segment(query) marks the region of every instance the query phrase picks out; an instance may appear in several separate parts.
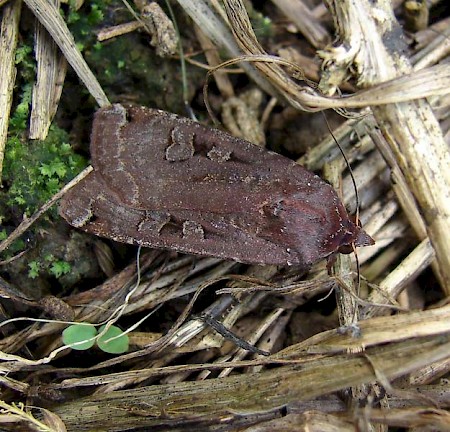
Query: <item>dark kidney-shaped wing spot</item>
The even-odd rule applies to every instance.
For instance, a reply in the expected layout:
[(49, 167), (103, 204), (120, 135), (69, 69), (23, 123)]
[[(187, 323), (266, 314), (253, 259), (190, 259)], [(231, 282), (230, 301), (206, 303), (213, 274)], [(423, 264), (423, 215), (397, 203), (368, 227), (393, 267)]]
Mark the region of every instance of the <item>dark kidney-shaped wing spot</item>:
[(191, 239), (196, 241), (203, 240), (205, 237), (204, 229), (203, 229), (202, 225), (195, 221), (188, 220), (183, 223), (182, 230), (184, 240), (185, 239)]
[(166, 150), (166, 159), (171, 162), (177, 162), (187, 160), (193, 157), (194, 153), (194, 147), (193, 142), (194, 138), (194, 134), (184, 130), (180, 128), (175, 127), (171, 133), (172, 143)]
[(147, 232), (149, 234), (156, 235), (160, 233), (164, 226), (170, 222), (170, 215), (168, 212), (160, 211), (145, 211), (145, 218), (139, 223), (137, 227), (137, 231), (143, 233)]
[(213, 146), (213, 148), (207, 153), (207, 157), (211, 160), (216, 162), (221, 163), (225, 162), (231, 159), (231, 156), (232, 152), (227, 150), (222, 149), (215, 146)]

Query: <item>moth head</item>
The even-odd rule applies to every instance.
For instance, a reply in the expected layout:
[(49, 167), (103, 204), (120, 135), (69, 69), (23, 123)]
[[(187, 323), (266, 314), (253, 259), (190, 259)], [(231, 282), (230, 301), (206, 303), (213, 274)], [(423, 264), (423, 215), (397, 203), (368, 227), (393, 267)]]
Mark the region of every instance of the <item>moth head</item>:
[(370, 236), (358, 225), (348, 220), (349, 224), (346, 234), (342, 237), (340, 246), (337, 249), (339, 253), (346, 254), (352, 253), (354, 251), (354, 247), (360, 247), (373, 245), (375, 243), (371, 236)]

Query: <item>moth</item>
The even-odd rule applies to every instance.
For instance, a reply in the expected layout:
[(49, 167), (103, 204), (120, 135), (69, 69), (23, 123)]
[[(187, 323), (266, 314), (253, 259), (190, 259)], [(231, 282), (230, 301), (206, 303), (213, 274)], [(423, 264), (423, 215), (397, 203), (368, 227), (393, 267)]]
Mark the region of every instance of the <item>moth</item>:
[(94, 118), (91, 142), (93, 172), (69, 191), (61, 201), (59, 212), (70, 224), (87, 232), (121, 242), (155, 248), (165, 248), (187, 253), (218, 257), (253, 264), (297, 265), (305, 269), (320, 260), (338, 252), (348, 252), (348, 245), (363, 246), (373, 244), (371, 237), (351, 220), (333, 188), (319, 177), (289, 159), (226, 133), (164, 111), (144, 107), (115, 104), (97, 111)]

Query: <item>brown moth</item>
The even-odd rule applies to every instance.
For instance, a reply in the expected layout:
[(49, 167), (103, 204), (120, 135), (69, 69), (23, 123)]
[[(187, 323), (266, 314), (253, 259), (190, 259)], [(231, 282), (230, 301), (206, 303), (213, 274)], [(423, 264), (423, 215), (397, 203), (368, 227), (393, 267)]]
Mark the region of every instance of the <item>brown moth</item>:
[(230, 259), (245, 263), (289, 265), (298, 265), (306, 269), (316, 262), (337, 252), (345, 252), (349, 245), (362, 246), (373, 244), (373, 240), (359, 227), (352, 222), (333, 188), (317, 176), (285, 157), (263, 149), (246, 141), (188, 119), (156, 109), (116, 104), (101, 109), (95, 114), (91, 142), (92, 164), (95, 170), (67, 193), (61, 203), (59, 212), (70, 224), (87, 232), (121, 242), (149, 247), (173, 249), (182, 252)]

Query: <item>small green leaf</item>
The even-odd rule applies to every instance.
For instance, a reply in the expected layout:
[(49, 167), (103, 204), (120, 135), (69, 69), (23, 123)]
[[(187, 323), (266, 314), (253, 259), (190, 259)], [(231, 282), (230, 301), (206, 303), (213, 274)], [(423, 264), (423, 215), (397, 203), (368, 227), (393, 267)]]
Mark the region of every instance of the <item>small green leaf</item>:
[(96, 328), (91, 324), (73, 324), (68, 327), (63, 331), (62, 335), (63, 343), (68, 346), (75, 350), (86, 350), (90, 348), (94, 345), (97, 332)]
[(88, 25), (89, 23), (92, 27), (93, 26), (99, 23), (103, 20), (104, 16), (102, 11), (100, 10), (99, 5), (95, 4), (91, 4), (91, 11), (89, 15), (88, 16)]
[[(115, 326), (111, 326), (104, 335), (100, 336), (97, 340), (97, 344), (100, 349), (105, 352), (113, 354), (120, 354), (128, 351), (129, 343), (129, 339), (128, 335), (124, 334), (121, 329)], [(105, 325), (99, 329), (99, 333), (103, 332)], [(115, 336), (116, 338), (108, 342), (107, 343), (108, 339), (114, 338)]]
[(100, 51), (101, 50), (103, 46), (102, 43), (98, 42), (94, 44), (93, 47), (96, 51)]
[(67, 169), (64, 163), (60, 160), (56, 158), (54, 158), (51, 162), (47, 163), (42, 163), (39, 168), (41, 175), (48, 177), (53, 177), (51, 176), (55, 175), (60, 178), (62, 178), (66, 175), (67, 171)]
[(61, 276), (70, 272), (71, 270), (71, 266), (68, 262), (64, 261), (57, 261), (52, 264), (52, 265), (49, 272), (57, 278), (61, 277)]
[(53, 170), (52, 172), (51, 165), (49, 164), (41, 164), (41, 166), (39, 168), (40, 173), (44, 176), (51, 177), (53, 174)]
[(60, 178), (64, 178), (67, 172), (67, 168), (66, 167), (62, 161), (58, 161), (53, 164), (53, 169), (56, 175)]
[(14, 199), (14, 203), (15, 201), (18, 205), (22, 205), (26, 203), (26, 200), (21, 196), (16, 196)]
[(29, 270), (28, 272), (28, 276), (30, 279), (34, 279), (37, 277), (38, 277), (40, 269), (40, 263), (37, 261), (35, 260), (28, 263)]
[(44, 260), (50, 263), (54, 261), (55, 259), (54, 255), (50, 253), (49, 253), (44, 256)]

